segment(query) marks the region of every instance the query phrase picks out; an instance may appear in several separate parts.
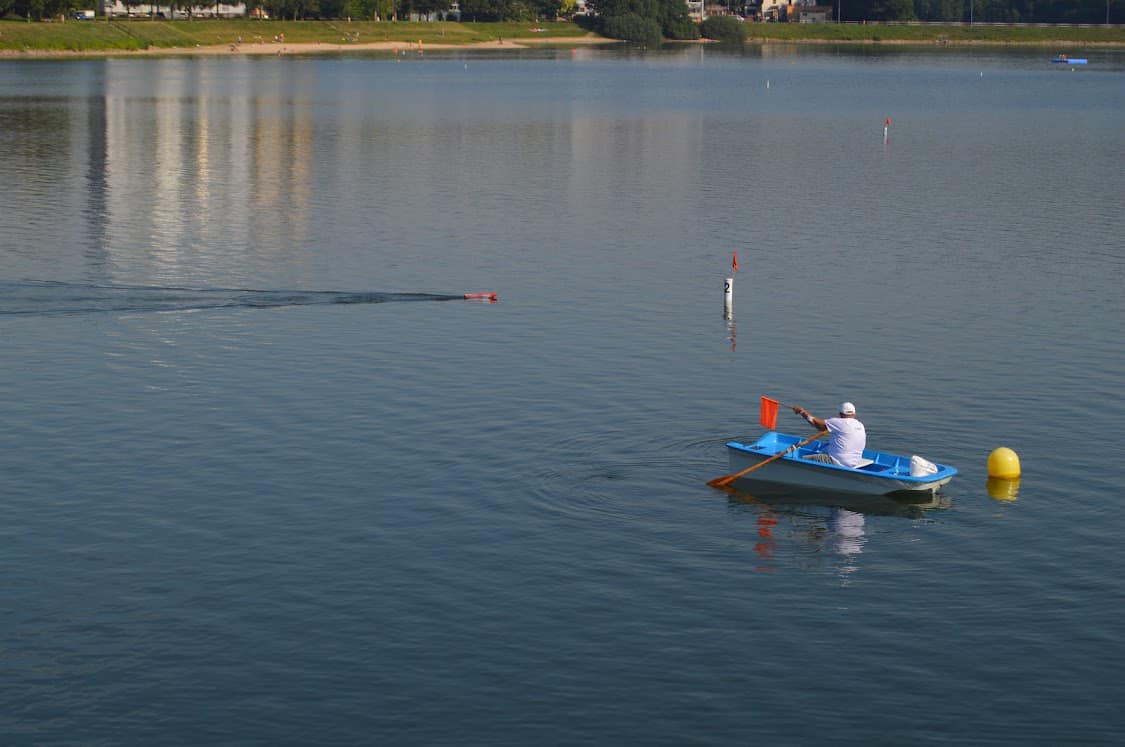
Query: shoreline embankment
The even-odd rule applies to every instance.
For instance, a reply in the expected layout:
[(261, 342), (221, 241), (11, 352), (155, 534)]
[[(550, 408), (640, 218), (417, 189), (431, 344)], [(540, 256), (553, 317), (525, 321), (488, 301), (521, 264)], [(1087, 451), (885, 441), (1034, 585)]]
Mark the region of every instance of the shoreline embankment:
[[(170, 21), (152, 20), (98, 20), (92, 21), (62, 21), (35, 23), (0, 21), (0, 59), (220, 55), (305, 55), (367, 52), (420, 53), (449, 50), (512, 51), (539, 47), (572, 48), (623, 43), (591, 32), (569, 21), (530, 26), (520, 23), (268, 21), (243, 19)], [(815, 45), (995, 47), (1041, 47), (1059, 51), (1125, 47), (1125, 27), (1054, 26), (878, 25), (836, 24), (768, 24), (746, 23), (747, 45)], [(674, 44), (713, 44), (705, 39)]]

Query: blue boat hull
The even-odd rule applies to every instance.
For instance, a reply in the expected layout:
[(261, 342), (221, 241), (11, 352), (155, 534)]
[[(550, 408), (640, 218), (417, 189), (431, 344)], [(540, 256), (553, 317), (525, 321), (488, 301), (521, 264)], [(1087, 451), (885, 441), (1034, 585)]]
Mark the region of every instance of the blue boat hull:
[[(809, 460), (809, 456), (824, 452), (828, 443), (815, 441), (790, 452), (741, 479), (791, 485), (810, 488), (875, 495), (909, 492), (923, 492), (934, 494), (957, 474), (957, 470), (949, 465), (935, 464), (937, 472), (925, 475), (911, 475), (911, 457), (868, 449), (862, 453), (866, 464), (856, 469)], [(800, 442), (802, 437), (770, 431), (751, 444), (732, 441), (727, 443), (731, 472), (736, 473), (778, 454)]]
[(1050, 62), (1057, 64), (1071, 64), (1080, 65), (1087, 64), (1088, 60), (1084, 58), (1053, 58)]

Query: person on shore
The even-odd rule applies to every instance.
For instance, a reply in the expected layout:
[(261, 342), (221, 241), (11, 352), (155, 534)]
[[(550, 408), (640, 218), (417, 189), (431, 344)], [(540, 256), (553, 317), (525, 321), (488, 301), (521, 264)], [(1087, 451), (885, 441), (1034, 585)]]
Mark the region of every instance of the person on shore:
[(824, 419), (815, 417), (801, 406), (793, 406), (793, 411), (804, 418), (808, 423), (819, 430), (828, 430), (830, 437), (827, 453), (815, 454), (808, 458), (849, 467), (857, 467), (863, 458), (862, 453), (866, 446), (866, 433), (864, 424), (856, 418), (856, 407), (850, 402), (845, 402), (840, 405), (838, 416)]

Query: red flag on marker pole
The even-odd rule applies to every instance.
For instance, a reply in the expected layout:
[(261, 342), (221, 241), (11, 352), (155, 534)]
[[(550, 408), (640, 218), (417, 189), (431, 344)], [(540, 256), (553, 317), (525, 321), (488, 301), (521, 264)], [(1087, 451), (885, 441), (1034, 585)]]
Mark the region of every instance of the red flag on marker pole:
[(760, 407), (760, 425), (765, 428), (772, 430), (776, 427), (776, 423), (779, 405), (778, 401), (762, 396)]
[(737, 272), (739, 268), (737, 256), (737, 252), (734, 252), (732, 262), (732, 271)]

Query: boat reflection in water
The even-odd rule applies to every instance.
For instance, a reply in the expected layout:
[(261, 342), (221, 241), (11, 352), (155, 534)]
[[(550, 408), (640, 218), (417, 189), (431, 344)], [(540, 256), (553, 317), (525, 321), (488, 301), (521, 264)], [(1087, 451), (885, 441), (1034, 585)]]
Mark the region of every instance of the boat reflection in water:
[(849, 577), (860, 569), (860, 557), (868, 540), (867, 519), (872, 516), (917, 519), (924, 517), (927, 512), (951, 507), (952, 501), (942, 494), (910, 493), (878, 496), (795, 489), (791, 486), (757, 483), (753, 494), (727, 487), (728, 500), (732, 509), (751, 513), (755, 516), (757, 537), (753, 548), (759, 560), (756, 570), (767, 573), (783, 566), (814, 568), (830, 565), (846, 584)]

